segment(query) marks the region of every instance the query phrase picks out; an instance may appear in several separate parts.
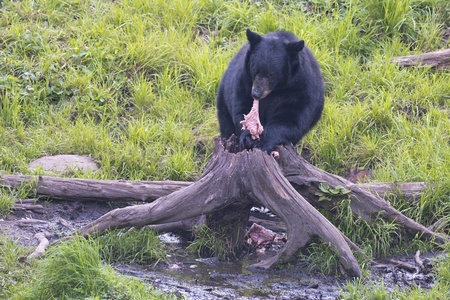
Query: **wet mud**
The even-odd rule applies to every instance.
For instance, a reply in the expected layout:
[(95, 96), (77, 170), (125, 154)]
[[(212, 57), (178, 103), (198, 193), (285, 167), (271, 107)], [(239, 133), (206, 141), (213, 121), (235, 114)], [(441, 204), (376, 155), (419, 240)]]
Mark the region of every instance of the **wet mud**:
[[(251, 253), (239, 259), (228, 261), (222, 261), (216, 258), (197, 258), (180, 251), (180, 255), (171, 257), (169, 265), (150, 266), (115, 264), (114, 268), (120, 273), (139, 278), (161, 290), (190, 299), (341, 299), (347, 283), (353, 280), (349, 278), (327, 276), (307, 272), (304, 266), (296, 265), (280, 270), (264, 270), (248, 269), (247, 266), (274, 255), (274, 251), (269, 250), (262, 253)], [(391, 257), (389, 262), (380, 262), (369, 267), (369, 278), (366, 278), (367, 284), (382, 284), (388, 290), (418, 286), (424, 289), (432, 287), (436, 280), (430, 270), (423, 274), (415, 265), (413, 255)], [(185, 245), (177, 236), (168, 236), (172, 247), (184, 249)], [(428, 253), (420, 258), (433, 260), (441, 253)], [(400, 266), (391, 261), (397, 261), (405, 264)]]
[[(194, 255), (172, 255), (169, 265), (153, 266), (130, 265), (117, 264), (113, 266), (120, 273), (139, 278), (151, 284), (160, 290), (173, 293), (178, 296), (182, 296), (187, 299), (336, 299), (340, 294), (339, 289), (346, 280), (332, 277), (316, 276), (294, 269), (264, 271), (266, 270), (247, 269), (248, 266), (260, 260), (275, 255), (274, 251), (267, 251), (263, 253), (252, 253), (241, 258), (227, 261), (223, 261), (216, 258), (199, 258)], [(184, 243), (174, 242), (171, 247), (178, 246), (180, 250), (184, 248)]]

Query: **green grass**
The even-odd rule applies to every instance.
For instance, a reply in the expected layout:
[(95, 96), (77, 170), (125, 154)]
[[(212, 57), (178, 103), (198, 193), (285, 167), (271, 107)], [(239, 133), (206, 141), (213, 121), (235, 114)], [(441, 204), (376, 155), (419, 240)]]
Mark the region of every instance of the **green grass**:
[(102, 263), (100, 253), (101, 247), (99, 243), (91, 239), (76, 238), (50, 249), (42, 261), (27, 263), (19, 260), (19, 256), (28, 253), (22, 248), (18, 247), (16, 242), (4, 238), (0, 239), (0, 282), (1, 286), (0, 295), (2, 299), (127, 299), (175, 299), (170, 295), (163, 295), (137, 280), (116, 273), (110, 266), (106, 266)]
[[(213, 149), (213, 137), (219, 133), (215, 105), (215, 93), (221, 77), (231, 58), (245, 42), (245, 29), (249, 28), (261, 34), (284, 28), (305, 40), (318, 59), (326, 84), (326, 104), (321, 122), (301, 141), (315, 165), (329, 172), (345, 175), (351, 167), (372, 169), (372, 181), (429, 182), (436, 184), (416, 202), (408, 203), (399, 198), (391, 198), (392, 203), (405, 214), (426, 226), (450, 215), (450, 71), (435, 71), (428, 68), (401, 68), (388, 61), (393, 57), (449, 48), (449, 42), (441, 40), (442, 32), (450, 26), (450, 4), (444, 0), (243, 1), (207, 0), (146, 1), (142, 0), (106, 1), (102, 0), (0, 1), (0, 172), (7, 174), (32, 174), (27, 163), (43, 155), (66, 154), (85, 154), (95, 158), (101, 169), (96, 172), (77, 172), (71, 176), (102, 179), (155, 180), (193, 180), (201, 174)], [(344, 232), (375, 256), (391, 253), (390, 242), (402, 239), (401, 231), (393, 225), (381, 223), (374, 226), (352, 218), (347, 214), (336, 220)], [(0, 194), (0, 213), (7, 215), (16, 196), (7, 191)], [(412, 245), (419, 248), (426, 247), (413, 240)]]
[(2, 186), (0, 180), (0, 216), (4, 217), (8, 216), (11, 212), (15, 203), (21, 203), (21, 199), (25, 199), (26, 198), (35, 196), (35, 188), (33, 187), (34, 183), (32, 182), (23, 184), (18, 188), (12, 189), (8, 186)]
[(11, 194), (13, 194), (12, 192), (8, 192), (4, 190), (0, 189), (0, 215), (5, 216), (9, 215), (11, 211), (13, 208), (14, 203), (16, 202), (16, 198)]
[(145, 228), (138, 229), (134, 228), (129, 230), (116, 230), (110, 231), (98, 237), (97, 240), (100, 246), (100, 253), (103, 260), (110, 262), (127, 262), (141, 264), (157, 264), (160, 262), (167, 262), (167, 258), (166, 255), (169, 250), (159, 239), (153, 229)]
[(19, 246), (17, 241), (13, 241), (5, 237), (1, 231), (0, 233), (0, 299), (7, 299), (18, 292), (22, 283), (26, 283), (32, 275), (36, 264), (31, 261), (31, 264), (25, 264), (21, 262), (20, 257), (29, 253), (27, 249)]
[(245, 250), (246, 246), (236, 241), (235, 236), (243, 236), (235, 232), (235, 230), (230, 223), (229, 226), (212, 229), (205, 224), (200, 227), (193, 228), (194, 240), (187, 246), (186, 251), (195, 253), (200, 257), (216, 257), (223, 260), (232, 258), (236, 258), (236, 254)]

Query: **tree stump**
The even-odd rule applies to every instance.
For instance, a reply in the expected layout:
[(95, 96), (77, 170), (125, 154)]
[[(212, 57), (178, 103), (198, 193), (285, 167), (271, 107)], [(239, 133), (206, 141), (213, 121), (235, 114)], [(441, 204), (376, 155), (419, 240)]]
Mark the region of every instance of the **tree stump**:
[(288, 240), (277, 255), (272, 258), (250, 266), (265, 269), (288, 260), (302, 247), (306, 245), (312, 236), (317, 236), (327, 243), (338, 253), (342, 267), (353, 277), (361, 276), (360, 268), (342, 233), (321, 214), (296, 191), (285, 177), (282, 171), (274, 158), (258, 149), (239, 151), (237, 144), (233, 138), (227, 141), (216, 138), (215, 149), (211, 160), (200, 178), (191, 185), (148, 204), (115, 209), (96, 220), (91, 224), (80, 229), (77, 233), (84, 236), (97, 234), (107, 229), (119, 228), (176, 222), (206, 214), (216, 213), (226, 208), (237, 206), (248, 211), (255, 202), (268, 208), (280, 217), (286, 223)]

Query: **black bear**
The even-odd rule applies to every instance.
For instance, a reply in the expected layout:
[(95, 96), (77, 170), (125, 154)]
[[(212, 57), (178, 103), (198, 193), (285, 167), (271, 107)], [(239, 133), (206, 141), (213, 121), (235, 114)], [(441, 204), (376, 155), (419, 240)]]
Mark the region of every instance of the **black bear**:
[[(241, 48), (231, 61), (221, 80), (217, 95), (217, 108), (221, 137), (228, 138), (233, 134), (237, 135), (241, 147), (247, 149), (255, 147), (269, 153), (275, 149), (278, 145), (295, 144), (317, 123), (321, 116), (324, 103), (324, 84), (318, 63), (309, 49), (292, 33), (281, 31), (274, 32), (262, 36), (247, 29), (247, 35), (248, 43)], [(264, 129), (258, 140), (248, 130), (242, 130), (242, 123), (245, 114), (250, 112), (254, 100), (259, 100), (259, 116)]]

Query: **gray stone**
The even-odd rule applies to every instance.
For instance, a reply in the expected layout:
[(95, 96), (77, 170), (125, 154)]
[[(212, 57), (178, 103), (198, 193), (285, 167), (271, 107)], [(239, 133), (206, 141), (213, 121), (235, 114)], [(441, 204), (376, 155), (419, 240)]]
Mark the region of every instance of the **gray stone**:
[(57, 173), (67, 173), (73, 170), (88, 171), (89, 169), (93, 171), (98, 170), (98, 166), (93, 159), (87, 156), (75, 155), (56, 155), (54, 156), (45, 156), (38, 159), (30, 163), (29, 166), (30, 169), (34, 169), (39, 166), (41, 168), (46, 172)]

